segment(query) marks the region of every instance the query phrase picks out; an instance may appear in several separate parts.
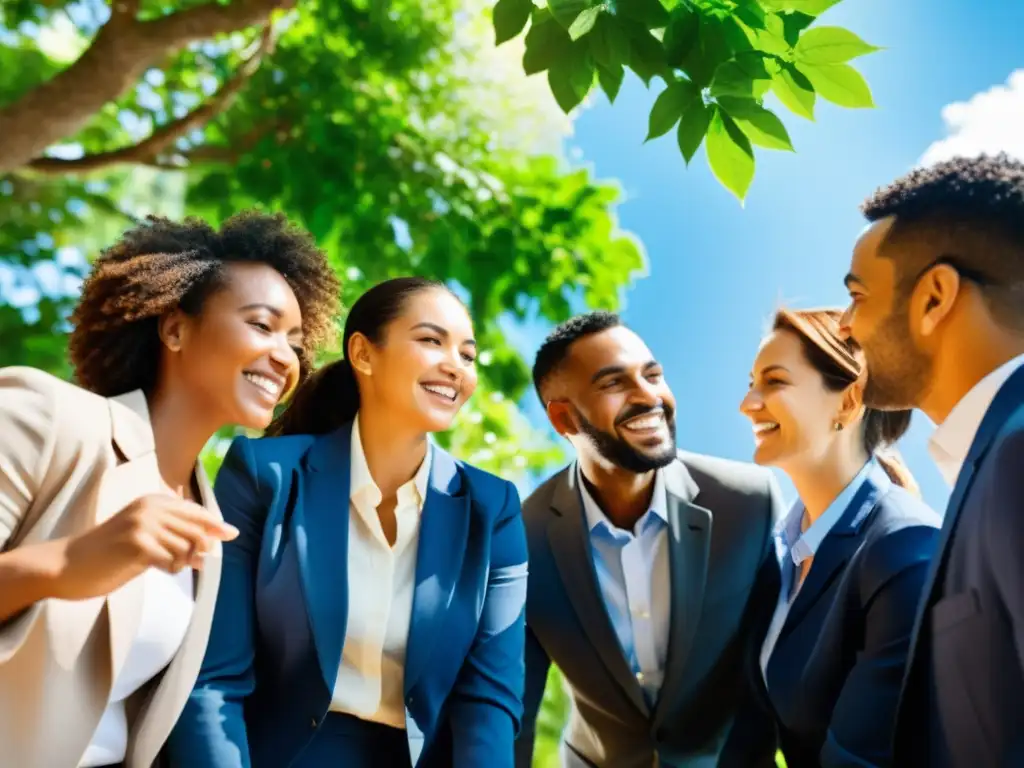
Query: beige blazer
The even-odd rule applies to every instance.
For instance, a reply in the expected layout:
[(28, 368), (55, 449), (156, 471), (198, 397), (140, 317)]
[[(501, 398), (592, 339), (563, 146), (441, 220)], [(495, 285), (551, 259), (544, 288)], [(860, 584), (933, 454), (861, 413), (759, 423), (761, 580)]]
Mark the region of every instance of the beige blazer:
[[(0, 368), (0, 551), (83, 532), (109, 518), (136, 497), (163, 491), (145, 397), (140, 391), (106, 399), (32, 368)], [(76, 768), (106, 708), (113, 681), (123, 664), (140, 620), (141, 596), (139, 580), (134, 580), (107, 596), (80, 601), (45, 600), (0, 626), (0, 768)], [(177, 719), (194, 684), (206, 648), (220, 575), (222, 554), (218, 544), (195, 579), (195, 613), (180, 650), (165, 671), (132, 696), (127, 705), (130, 729), (125, 768), (151, 768)], [(204, 506), (219, 515), (212, 491), (200, 466), (196, 469)]]

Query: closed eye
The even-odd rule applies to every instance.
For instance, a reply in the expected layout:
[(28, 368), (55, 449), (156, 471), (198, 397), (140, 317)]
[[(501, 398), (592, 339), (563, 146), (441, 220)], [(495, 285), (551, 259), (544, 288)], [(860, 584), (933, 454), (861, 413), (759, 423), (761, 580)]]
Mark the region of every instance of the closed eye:
[(422, 342), (431, 343), (440, 346), (442, 342), (438, 339), (433, 337), (423, 337), (419, 339)]
[(255, 321), (250, 321), (250, 325), (256, 328), (265, 333), (271, 333), (271, 328), (266, 324), (261, 322)]

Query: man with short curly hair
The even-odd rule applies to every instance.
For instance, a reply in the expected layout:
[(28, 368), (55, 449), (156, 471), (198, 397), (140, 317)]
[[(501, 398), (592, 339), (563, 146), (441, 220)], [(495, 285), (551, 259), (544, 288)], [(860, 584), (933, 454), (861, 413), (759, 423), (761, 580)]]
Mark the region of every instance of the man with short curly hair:
[(894, 743), (894, 766), (1024, 766), (1024, 624), (1024, 516), (1020, 513), (1024, 491), (1024, 163), (1001, 156), (957, 159), (912, 172), (871, 196), (862, 209), (871, 223), (856, 245), (846, 282), (852, 301), (843, 319), (844, 330), (864, 348), (869, 376), (864, 395), (867, 406), (892, 409), (918, 407), (939, 425), (928, 446), (941, 472), (954, 488), (947, 511), (939, 551), (933, 563), (911, 641)]

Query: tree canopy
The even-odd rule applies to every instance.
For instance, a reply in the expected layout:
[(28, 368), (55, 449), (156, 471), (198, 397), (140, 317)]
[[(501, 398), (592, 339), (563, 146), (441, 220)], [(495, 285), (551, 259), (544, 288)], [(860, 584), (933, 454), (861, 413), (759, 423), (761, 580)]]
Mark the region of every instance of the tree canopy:
[(792, 113), (813, 121), (817, 96), (847, 109), (873, 107), (872, 94), (863, 77), (847, 62), (877, 49), (843, 27), (814, 25), (818, 17), (840, 0), (549, 0), (543, 7), (532, 0), (498, 0), (493, 15), (496, 42), (500, 45), (519, 36), (526, 28), (523, 68), (527, 74), (545, 72), (552, 94), (566, 113), (580, 105), (597, 83), (613, 103), (629, 68), (648, 85), (658, 77), (664, 84), (650, 110), (647, 141), (675, 130), (680, 151), (687, 165), (704, 142), (710, 168), (719, 181), (743, 201), (754, 178), (755, 161), (753, 147), (793, 151), (789, 134), (779, 117), (763, 103), (769, 92)]
[[(488, 6), (449, 0), (304, 0), (294, 3), (277, 0), (115, 0), (15, 0), (0, 12), (0, 364), (31, 364), (66, 375), (64, 322), (86, 259), (144, 213), (197, 214), (215, 222), (249, 206), (283, 211), (314, 234), (343, 278), (345, 304), (374, 282), (398, 274), (423, 274), (451, 280), (470, 305), (481, 346), (481, 389), (443, 442), (468, 460), (512, 476), (542, 468), (560, 456), (556, 446), (529, 426), (516, 407), (530, 381), (521, 347), (511, 342), (525, 323), (560, 321), (580, 305), (616, 308), (623, 287), (647, 268), (639, 244), (616, 226), (617, 186), (596, 181), (586, 169), (572, 168), (557, 153), (564, 126), (545, 111), (515, 65), (505, 68), (489, 34)], [(553, 126), (559, 142), (536, 134), (537, 120)]]

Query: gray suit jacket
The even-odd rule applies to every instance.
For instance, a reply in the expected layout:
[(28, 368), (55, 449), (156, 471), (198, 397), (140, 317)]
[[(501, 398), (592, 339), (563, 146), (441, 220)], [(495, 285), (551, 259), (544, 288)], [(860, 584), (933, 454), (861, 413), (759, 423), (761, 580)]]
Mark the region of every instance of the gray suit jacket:
[(678, 768), (774, 766), (775, 734), (772, 717), (764, 704), (762, 679), (757, 669), (757, 653), (777, 598), (779, 575), (772, 534), (782, 509), (777, 485), (770, 472), (752, 465), (681, 452), (677, 460), (663, 470), (668, 499), (671, 594), (669, 656), (658, 702), (649, 706), (625, 658), (604, 605), (593, 564), (574, 464), (541, 485), (522, 505), (531, 556), (527, 606), (527, 676), (523, 731), (517, 743), (517, 767), (530, 768), (537, 715), (550, 662), (554, 662), (563, 674), (571, 696), (571, 713), (563, 744), (564, 765), (606, 768), (649, 768), (656, 765)]

